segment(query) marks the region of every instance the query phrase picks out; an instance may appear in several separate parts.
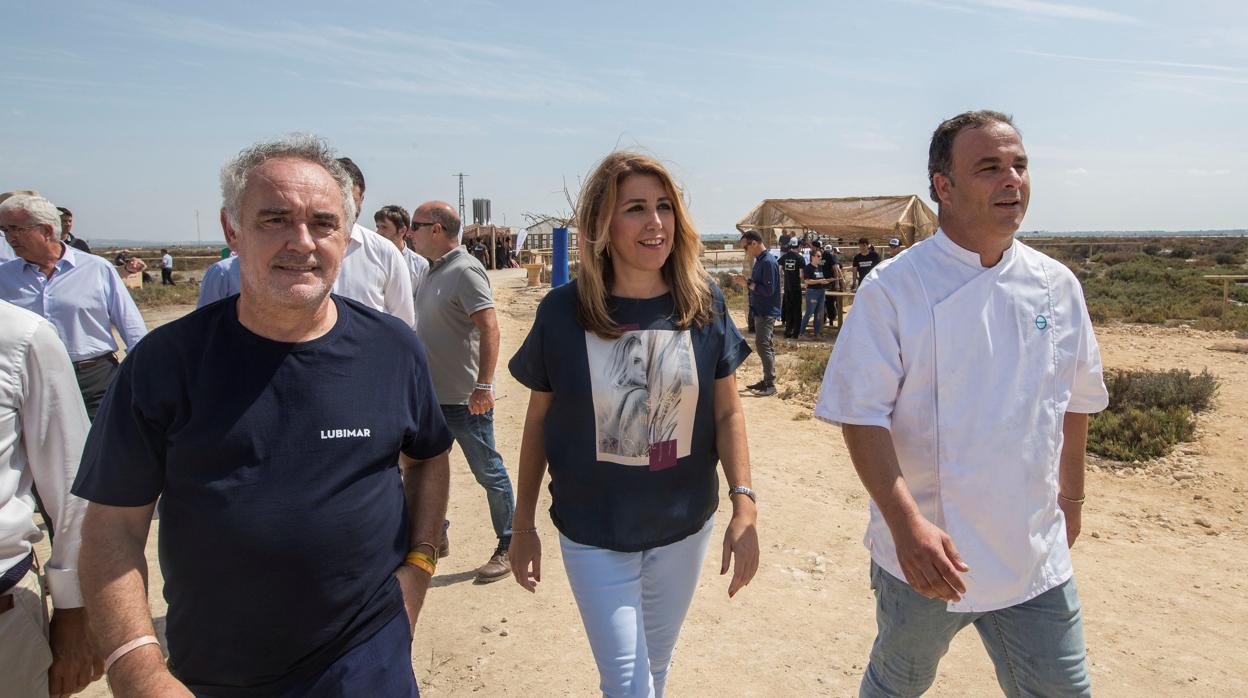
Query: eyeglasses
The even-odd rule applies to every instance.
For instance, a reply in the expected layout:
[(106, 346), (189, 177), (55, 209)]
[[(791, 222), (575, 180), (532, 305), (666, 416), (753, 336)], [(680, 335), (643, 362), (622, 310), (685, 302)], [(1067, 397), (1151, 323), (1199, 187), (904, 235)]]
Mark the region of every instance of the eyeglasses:
[(432, 226), (437, 224), (436, 222), (432, 222), (416, 221), (412, 220), (410, 228), (412, 230), (416, 230), (422, 227), (427, 226)]
[(0, 226), (0, 231), (7, 236), (19, 231), (29, 230), (38, 227), (43, 224), (30, 224), (32, 225), (20, 226)]

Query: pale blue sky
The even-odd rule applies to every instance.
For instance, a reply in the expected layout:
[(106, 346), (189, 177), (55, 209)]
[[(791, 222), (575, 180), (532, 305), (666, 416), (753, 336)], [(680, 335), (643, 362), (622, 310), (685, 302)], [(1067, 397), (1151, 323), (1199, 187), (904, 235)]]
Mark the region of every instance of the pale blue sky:
[(720, 2), (297, 2), (149, 3), (69, 0), (55, 3), (6, 3), (0, 118), (0, 189), (35, 188), (76, 212), (76, 231), (87, 237), (194, 240), (197, 208), (205, 239), (219, 239), (217, 171), (223, 162), (251, 141), (294, 131), (313, 131), (359, 162), (367, 177), (366, 216), (384, 204), (457, 198), (455, 172), (467, 172), (466, 196), (492, 198), (495, 223), (518, 224), (522, 213), (563, 211), (562, 181), (574, 188), (595, 161), (617, 146), (642, 148), (663, 159), (684, 184), (701, 232), (725, 233), (762, 198), (926, 193), (926, 150), (931, 131), (942, 118), (970, 108), (995, 108), (1015, 114), (1032, 161), (1033, 193), (1025, 230), (1248, 228), (1248, 4), (1240, 0), (1074, 4), (1033, 0), (937, 0), (732, 4)]

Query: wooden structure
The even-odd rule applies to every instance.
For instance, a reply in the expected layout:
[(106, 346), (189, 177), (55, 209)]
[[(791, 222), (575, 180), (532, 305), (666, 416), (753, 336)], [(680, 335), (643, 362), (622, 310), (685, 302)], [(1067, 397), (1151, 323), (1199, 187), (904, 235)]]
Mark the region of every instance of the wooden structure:
[(1229, 293), (1231, 284), (1248, 281), (1248, 275), (1230, 275), (1221, 274), (1217, 275), (1204, 275), (1203, 278), (1216, 281), (1222, 281), (1223, 289), (1223, 305), (1221, 319), (1225, 320), (1227, 311), (1229, 306)]

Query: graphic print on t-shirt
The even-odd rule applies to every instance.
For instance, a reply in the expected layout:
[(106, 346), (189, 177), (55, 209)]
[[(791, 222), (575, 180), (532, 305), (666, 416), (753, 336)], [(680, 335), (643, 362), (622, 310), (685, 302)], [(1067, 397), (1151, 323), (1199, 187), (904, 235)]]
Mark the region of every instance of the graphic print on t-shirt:
[(655, 330), (628, 331), (616, 340), (607, 340), (587, 331), (586, 342), (595, 414), (597, 460), (646, 467), (653, 471), (675, 466), (677, 459), (690, 455), (692, 435), (698, 391), (698, 378), (695, 370), (692, 339), (689, 331)]

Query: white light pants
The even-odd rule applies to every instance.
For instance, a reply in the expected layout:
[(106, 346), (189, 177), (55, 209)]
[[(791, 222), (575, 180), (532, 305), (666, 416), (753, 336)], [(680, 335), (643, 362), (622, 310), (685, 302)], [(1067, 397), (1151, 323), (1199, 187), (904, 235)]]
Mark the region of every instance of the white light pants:
[(693, 596), (714, 524), (714, 516), (698, 532), (669, 545), (633, 553), (625, 553), (578, 544), (560, 535), (564, 566), (586, 630), (600, 675), (600, 686), (604, 696), (611, 698), (662, 698), (673, 649)]

